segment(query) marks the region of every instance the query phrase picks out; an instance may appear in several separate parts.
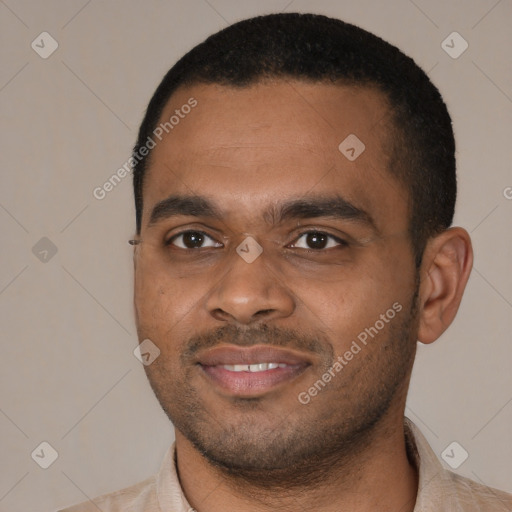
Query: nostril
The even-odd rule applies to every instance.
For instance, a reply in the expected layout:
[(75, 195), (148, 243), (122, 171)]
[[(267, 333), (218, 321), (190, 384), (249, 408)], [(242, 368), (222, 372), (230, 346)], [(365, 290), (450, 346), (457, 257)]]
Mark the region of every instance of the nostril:
[(275, 310), (272, 309), (264, 309), (266, 310), (261, 310), (254, 314), (256, 315), (253, 316), (265, 316)]
[(218, 320), (227, 320), (232, 316), (220, 308), (215, 308), (211, 313), (212, 316)]

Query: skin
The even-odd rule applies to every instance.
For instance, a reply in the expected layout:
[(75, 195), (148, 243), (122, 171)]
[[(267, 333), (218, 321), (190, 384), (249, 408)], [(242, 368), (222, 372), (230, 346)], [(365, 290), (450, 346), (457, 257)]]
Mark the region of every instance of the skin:
[[(387, 171), (387, 149), (392, 132), (387, 104), (383, 95), (374, 89), (277, 80), (238, 89), (213, 85), (195, 85), (176, 91), (162, 115), (164, 121), (193, 96), (199, 104), (154, 148), (145, 181), (141, 241), (135, 248), (135, 310), (139, 340), (150, 338), (162, 354), (145, 369), (156, 396), (175, 426), (178, 473), (187, 500), (198, 512), (291, 510), (413, 510), (417, 489), (417, 472), (406, 456), (403, 425), (404, 408), (417, 340), (430, 344), (453, 322), (473, 263), (469, 234), (463, 228), (451, 228), (428, 240), (421, 268), (417, 271), (407, 230), (410, 211), (404, 187)], [(223, 388), (197, 364), (197, 355), (214, 347), (263, 347), (279, 346), (308, 361), (300, 373), (268, 390), (237, 393)], [(300, 198), (312, 200), (339, 195), (367, 214), (375, 226), (354, 218), (294, 217), (278, 222), (275, 213), (281, 204)], [(398, 302), (402, 309), (305, 405), (298, 400), (350, 347), (355, 339)], [(158, 203), (174, 195), (204, 197), (219, 209), (219, 218), (175, 214), (150, 223), (151, 213)], [(365, 143), (365, 151), (352, 163), (337, 148), (350, 133)], [(257, 241), (264, 252), (249, 264), (234, 250), (248, 235)], [(206, 247), (185, 250), (178, 234), (186, 230), (206, 232)], [(325, 248), (308, 246), (308, 230), (333, 235)]]

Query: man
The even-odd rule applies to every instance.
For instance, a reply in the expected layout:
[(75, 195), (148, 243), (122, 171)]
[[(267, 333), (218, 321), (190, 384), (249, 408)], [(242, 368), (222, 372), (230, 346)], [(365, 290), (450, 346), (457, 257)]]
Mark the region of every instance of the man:
[(403, 414), (417, 342), (432, 343), (454, 320), (472, 267), (472, 247), (467, 231), (451, 226), (456, 194), (454, 143), (450, 117), (436, 88), (410, 58), (372, 34), (340, 21), (316, 15), (278, 14), (242, 21), (214, 35), (185, 55), (166, 75), (151, 100), (133, 154), (137, 230), (134, 241), (135, 309), (139, 340), (149, 356), (145, 370), (158, 400), (175, 427), (176, 438), (157, 475), (135, 486), (68, 509), (72, 511), (197, 512), (235, 511), (511, 511), (512, 497), (445, 471), (417, 428)]

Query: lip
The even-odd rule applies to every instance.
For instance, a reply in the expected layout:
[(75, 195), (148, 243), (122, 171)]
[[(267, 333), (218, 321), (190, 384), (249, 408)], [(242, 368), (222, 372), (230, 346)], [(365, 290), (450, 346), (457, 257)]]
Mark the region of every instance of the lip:
[[(238, 347), (232, 346), (221, 346), (200, 353), (197, 359), (197, 363), (206, 378), (223, 392), (231, 396), (244, 397), (248, 398), (260, 396), (288, 383), (303, 373), (312, 363), (306, 355), (292, 350), (269, 346)], [(224, 365), (249, 365), (259, 363), (277, 363), (284, 366), (257, 372), (242, 371), (236, 372), (223, 368)]]

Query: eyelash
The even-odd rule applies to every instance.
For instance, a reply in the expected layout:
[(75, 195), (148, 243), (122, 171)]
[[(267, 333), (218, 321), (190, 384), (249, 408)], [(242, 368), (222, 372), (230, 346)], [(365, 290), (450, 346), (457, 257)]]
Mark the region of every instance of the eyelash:
[[(339, 247), (348, 247), (349, 243), (345, 240), (326, 232), (318, 230), (309, 230), (301, 233), (299, 235), (295, 240), (294, 244), (301, 238), (310, 234), (324, 235), (333, 240), (337, 243)], [(175, 240), (179, 237), (188, 233), (193, 233), (203, 235), (211, 240), (215, 241), (215, 239), (203, 231), (197, 230), (186, 230), (175, 234), (163, 243), (167, 247), (171, 246), (174, 240)], [(325, 249), (326, 248), (318, 249), (308, 249), (300, 248), (303, 250), (310, 252), (319, 252), (324, 251), (328, 249), (332, 249), (332, 247)], [(203, 247), (195, 248), (186, 248), (178, 247), (178, 249), (189, 251), (196, 251), (199, 249), (204, 249)]]

